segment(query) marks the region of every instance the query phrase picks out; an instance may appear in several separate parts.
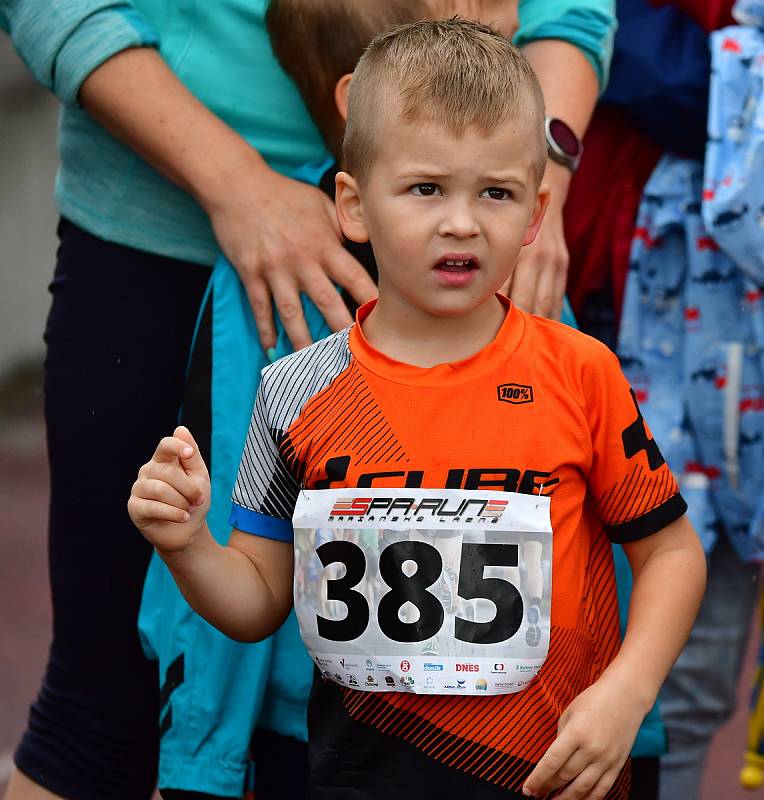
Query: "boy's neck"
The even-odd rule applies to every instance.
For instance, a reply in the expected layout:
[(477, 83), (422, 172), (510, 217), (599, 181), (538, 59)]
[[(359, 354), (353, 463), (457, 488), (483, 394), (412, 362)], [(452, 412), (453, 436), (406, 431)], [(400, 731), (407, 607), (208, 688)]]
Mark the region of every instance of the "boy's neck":
[(428, 368), (441, 364), (458, 362), (473, 356), (493, 341), (498, 333), (506, 317), (507, 309), (495, 296), (466, 314), (455, 316), (435, 316), (404, 307), (382, 295), (374, 308), (362, 325), (365, 338), (376, 349), (390, 358), (400, 362), (424, 368)]

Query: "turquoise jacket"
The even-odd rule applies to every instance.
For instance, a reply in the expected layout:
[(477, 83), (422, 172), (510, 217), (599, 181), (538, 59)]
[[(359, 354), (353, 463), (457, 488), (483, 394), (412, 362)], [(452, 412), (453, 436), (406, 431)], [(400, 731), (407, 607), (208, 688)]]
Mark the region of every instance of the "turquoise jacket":
[(251, 143), (275, 171), (289, 174), (301, 164), (325, 157), (325, 146), (296, 89), (273, 57), (264, 23), (267, 0), (134, 0), (128, 3), (111, 0), (0, 0), (0, 25), (10, 32), (14, 45), (39, 82), (54, 91), (62, 103), (59, 132), (60, 166), (56, 182), (56, 199), (61, 214), (98, 237), (146, 251), (211, 266), (219, 253), (207, 215), (188, 194), (171, 184), (131, 150), (117, 141), (78, 105), (77, 94), (86, 76), (115, 53), (132, 46), (155, 46), (185, 86), (213, 112)]
[[(59, 142), (61, 163), (56, 182), (56, 197), (60, 213), (97, 237), (146, 251), (206, 265), (213, 265), (218, 253), (209, 220), (193, 199), (165, 179), (130, 149), (118, 142), (78, 106), (77, 97), (82, 82), (93, 70), (117, 52), (135, 46), (156, 47), (177, 76), (197, 98), (255, 147), (274, 170), (291, 175), (298, 166), (324, 158), (325, 147), (297, 92), (272, 55), (264, 23), (267, 0), (133, 0), (129, 2), (117, 0), (0, 0), (0, 26), (9, 32), (16, 49), (38, 81), (53, 91), (62, 102)], [(520, 28), (515, 39), (519, 46), (540, 38), (561, 38), (579, 47), (595, 68), (601, 84), (605, 86), (614, 30), (614, 0), (520, 0)]]
[[(248, 744), (257, 725), (306, 741), (306, 709), (314, 669), (300, 638), (294, 612), (276, 635), (258, 644), (244, 644), (232, 641), (195, 614), (184, 600), (164, 563), (154, 554), (147, 575), (138, 625), (147, 655), (159, 661), (161, 689), (159, 787), (198, 791), (218, 796), (241, 797), (248, 765)], [(230, 501), (262, 368), (291, 351), (290, 344), (279, 321), (277, 346), (267, 355), (259, 343), (247, 296), (234, 268), (222, 256), (214, 267), (205, 306), (211, 308), (211, 426), (210, 469), (212, 502), (207, 519), (211, 533), (221, 544), (228, 540)], [(315, 340), (331, 333), (315, 306), (304, 300), (305, 319)]]

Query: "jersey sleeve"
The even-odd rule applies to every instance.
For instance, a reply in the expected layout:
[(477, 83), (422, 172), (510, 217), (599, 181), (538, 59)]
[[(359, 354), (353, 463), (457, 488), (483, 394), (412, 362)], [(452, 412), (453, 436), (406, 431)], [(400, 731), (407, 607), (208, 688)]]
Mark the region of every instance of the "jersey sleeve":
[(236, 529), (263, 537), (285, 541), (293, 541), (292, 517), (300, 487), (285, 462), (278, 446), (283, 433), (269, 422), (269, 411), (265, 381), (260, 382), (232, 499), (232, 509), (229, 522)]
[(636, 395), (623, 374), (617, 359), (604, 345), (595, 342), (596, 346), (586, 366), (583, 384), (593, 452), (588, 484), (598, 512), (612, 541), (619, 543), (634, 541), (657, 532), (684, 514), (687, 508), (676, 481), (640, 411)]

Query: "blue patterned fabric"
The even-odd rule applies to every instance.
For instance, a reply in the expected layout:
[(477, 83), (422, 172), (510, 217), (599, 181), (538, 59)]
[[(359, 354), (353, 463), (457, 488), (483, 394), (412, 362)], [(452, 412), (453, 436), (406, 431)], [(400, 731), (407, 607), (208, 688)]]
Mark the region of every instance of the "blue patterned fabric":
[(699, 162), (664, 155), (648, 181), (638, 215), (625, 294), (618, 350), (625, 373), (634, 387), (646, 419), (667, 460), (679, 480), (682, 493), (689, 505), (689, 516), (709, 551), (722, 531), (728, 535), (740, 557), (749, 561), (764, 558), (764, 361), (762, 357), (764, 322), (764, 297), (748, 273), (736, 265), (709, 234), (702, 220), (703, 165)]
[[(759, 285), (764, 283), (764, 145), (764, 32), (754, 27), (730, 26), (711, 36), (712, 65), (711, 96), (709, 115), (709, 140), (706, 156), (703, 215), (707, 227), (719, 244), (742, 269), (748, 277)], [(753, 3), (749, 3), (746, 18), (754, 19)], [(764, 3), (760, 3), (760, 11), (764, 15)]]
[(738, 0), (733, 9), (733, 15), (738, 22), (742, 25), (750, 25), (764, 28), (764, 0)]

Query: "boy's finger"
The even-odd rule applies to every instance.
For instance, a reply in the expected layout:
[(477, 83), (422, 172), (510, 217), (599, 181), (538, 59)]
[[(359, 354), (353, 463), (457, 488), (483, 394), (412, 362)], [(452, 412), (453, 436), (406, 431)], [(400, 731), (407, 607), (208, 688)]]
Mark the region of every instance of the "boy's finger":
[(602, 765), (593, 764), (588, 767), (558, 795), (557, 800), (581, 800), (594, 796), (591, 794), (603, 776), (603, 769)]
[[(149, 495), (150, 491), (145, 488), (150, 482), (155, 481), (166, 484), (183, 496), (188, 503), (195, 506), (201, 505), (204, 499), (204, 492), (207, 485), (206, 481), (200, 486), (200, 476), (194, 476), (191, 470), (186, 470), (175, 458), (174, 463), (151, 463), (140, 470), (138, 479), (133, 487), (133, 493), (140, 497)], [(205, 471), (203, 478), (207, 477)]]
[(582, 750), (578, 749), (572, 755), (556, 772), (553, 776), (547, 780), (544, 790), (547, 793), (558, 789), (565, 786), (570, 783), (580, 775), (590, 765), (590, 760)]
[(154, 453), (153, 460), (159, 463), (170, 463), (183, 457), (187, 452), (189, 446), (187, 442), (173, 436), (174, 437), (164, 437), (159, 443)]
[(186, 511), (190, 511), (193, 501), (187, 498), (173, 486), (165, 481), (156, 479), (144, 479), (134, 486), (134, 494), (138, 497), (144, 499), (160, 501), (167, 504)]
[(601, 798), (605, 798), (612, 787), (615, 783), (620, 773), (620, 769), (610, 770), (604, 773), (596, 784), (588, 794), (585, 800), (601, 800)]
[(542, 796), (551, 790), (550, 784), (552, 780), (568, 761), (577, 748), (571, 738), (567, 737), (562, 733), (549, 747), (523, 785), (523, 793), (528, 796)]
[(178, 426), (174, 432), (174, 437), (183, 442), (185, 446), (181, 455), (181, 463), (184, 469), (188, 472), (195, 472), (200, 471), (206, 474), (207, 470), (198, 445), (188, 428), (184, 426)]
[(164, 521), (182, 523), (189, 521), (191, 515), (182, 509), (158, 501), (132, 496), (128, 504), (128, 511), (139, 528), (157, 521)]

